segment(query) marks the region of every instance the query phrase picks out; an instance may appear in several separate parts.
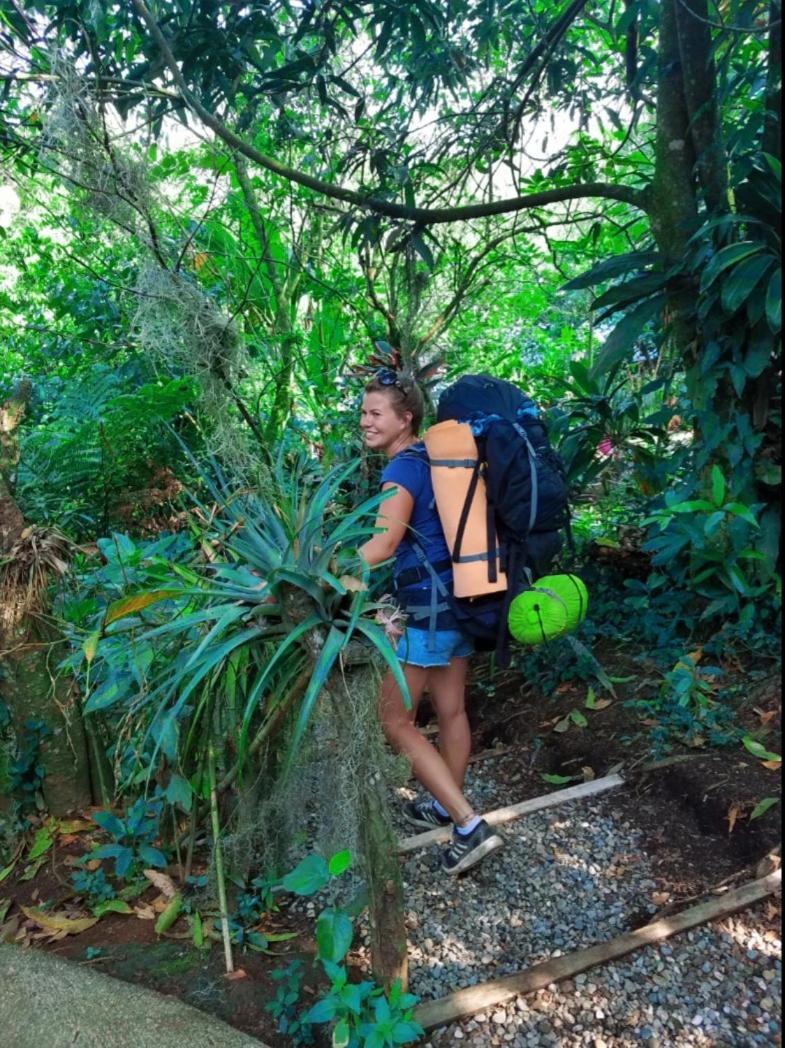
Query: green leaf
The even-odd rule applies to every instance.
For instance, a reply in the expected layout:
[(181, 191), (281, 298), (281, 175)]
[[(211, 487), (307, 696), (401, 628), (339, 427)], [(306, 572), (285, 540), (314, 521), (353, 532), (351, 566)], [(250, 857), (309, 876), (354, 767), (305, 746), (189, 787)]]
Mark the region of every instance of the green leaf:
[(342, 1019), (336, 1024), (332, 1034), (332, 1048), (347, 1048), (350, 1041), (350, 1029), (347, 1019)]
[(284, 761), (284, 775), (290, 770), (299, 746), (308, 724), (316, 702), (327, 683), (338, 655), (346, 645), (348, 637), (345, 633), (333, 626), (330, 630), (323, 644), (301, 703), (299, 712)]
[(413, 1043), (421, 1039), (424, 1035), (425, 1031), (419, 1024), (411, 1020), (399, 1020), (393, 1027), (391, 1036), (394, 1045), (400, 1045)]
[(159, 915), (154, 925), (154, 932), (159, 935), (169, 930), (177, 919), (181, 911), (183, 904), (183, 897), (179, 892), (170, 899), (165, 908)]
[(709, 512), (714, 509), (713, 503), (703, 499), (698, 499), (694, 500), (688, 500), (670, 505), (666, 509), (673, 513), (684, 513)]
[(758, 528), (759, 524), (754, 514), (750, 508), (741, 503), (735, 502), (726, 504), (724, 507), (725, 511), (743, 519), (752, 526)]
[(761, 252), (765, 246), (759, 241), (745, 241), (743, 242), (729, 245), (721, 249), (710, 261), (706, 267), (701, 278), (700, 291), (704, 293), (717, 277), (729, 267), (750, 256)]
[(588, 271), (571, 280), (562, 286), (563, 291), (579, 290), (594, 286), (606, 280), (623, 274), (642, 270), (657, 262), (660, 256), (655, 252), (632, 252), (606, 259), (594, 266)]
[(727, 576), (731, 583), (732, 588), (742, 595), (746, 595), (749, 590), (749, 585), (744, 575), (738, 567), (730, 564), (727, 568)]
[(83, 652), (88, 665), (91, 664), (95, 656), (101, 635), (101, 630), (97, 629), (88, 636), (84, 641), (82, 647)]
[(642, 302), (624, 316), (605, 340), (591, 369), (592, 378), (603, 375), (633, 352), (636, 340), (648, 322), (654, 317), (660, 314), (667, 298), (663, 292)]
[(403, 698), (404, 705), (407, 710), (411, 709), (411, 700), (405, 678), (401, 669), (401, 665), (396, 656), (394, 651), (381, 628), (373, 623), (360, 619), (356, 625), (356, 630), (363, 634), (374, 646), (384, 659), (394, 678)]
[(340, 910), (326, 909), (319, 915), (316, 925), (316, 941), (319, 958), (338, 964), (345, 956), (350, 948), (353, 936), (353, 926), (351, 920)]
[(433, 271), (435, 267), (435, 261), (432, 253), (429, 247), (421, 236), (417, 234), (411, 237), (411, 241), (413, 246), (424, 262), (429, 270)]
[(781, 755), (768, 751), (760, 742), (754, 739), (750, 735), (746, 735), (742, 738), (742, 742), (746, 749), (754, 756), (762, 760), (770, 760), (781, 761)]
[(304, 1022), (315, 1024), (329, 1022), (335, 1017), (338, 1006), (338, 1001), (333, 994), (320, 1000), (308, 1011), (304, 1017)]
[(50, 849), (53, 843), (53, 838), (51, 830), (48, 826), (44, 825), (37, 830), (34, 839), (33, 843), (27, 856), (27, 861), (31, 861), (38, 858)]
[(99, 918), (110, 912), (124, 914), (128, 915), (134, 912), (131, 906), (125, 901), (121, 899), (110, 899), (98, 903), (92, 907), (93, 915)]
[(756, 286), (774, 263), (774, 256), (768, 255), (756, 255), (740, 263), (725, 279), (722, 284), (721, 301), (723, 309), (730, 313), (734, 313), (749, 297)]
[(271, 659), (267, 663), (262, 672), (257, 678), (248, 695), (244, 709), (238, 746), (239, 754), (244, 755), (247, 742), (247, 735), (253, 715), (265, 688), (273, 677), (273, 671), (279, 668), (287, 655), (297, 654), (299, 640), (310, 630), (322, 624), (318, 616), (313, 615), (303, 621), (287, 634), (284, 640), (280, 643)]
[(587, 719), (583, 713), (576, 709), (572, 709), (569, 716), (573, 723), (582, 728), (586, 727), (588, 723)]
[(717, 465), (713, 465), (711, 471), (711, 477), (712, 499), (715, 507), (721, 507), (725, 498), (726, 489), (725, 480), (721, 470)]
[(759, 818), (768, 810), (779, 802), (779, 797), (765, 797), (755, 806), (748, 819), (753, 820)]
[(281, 883), (285, 890), (301, 896), (310, 896), (322, 889), (328, 883), (330, 876), (328, 865), (321, 856), (311, 855), (305, 858), (288, 874), (283, 877)]
[(192, 788), (188, 781), (178, 774), (172, 774), (166, 789), (165, 794), (167, 801), (173, 805), (179, 805), (185, 813), (190, 811), (192, 803)]
[(8, 865), (0, 870), (0, 883), (6, 879), (13, 871), (16, 865), (16, 859)]
[(663, 273), (651, 273), (630, 280), (615, 286), (594, 300), (590, 307), (595, 311), (607, 308), (608, 315), (635, 301), (639, 301), (662, 288), (667, 280), (667, 275)]
[(540, 776), (542, 780), (550, 784), (557, 785), (563, 785), (572, 781), (577, 777), (557, 774), (541, 773)]
[(204, 948), (204, 935), (202, 918), (199, 911), (194, 911), (190, 916), (190, 921), (192, 940), (194, 946), (198, 949)]
[(769, 282), (766, 297), (766, 302), (765, 306), (767, 321), (771, 329), (775, 334), (779, 332), (781, 328), (782, 271), (779, 267), (772, 275)]
[(334, 854), (330, 859), (328, 865), (329, 873), (333, 878), (341, 874), (350, 867), (352, 859), (350, 850), (344, 850)]

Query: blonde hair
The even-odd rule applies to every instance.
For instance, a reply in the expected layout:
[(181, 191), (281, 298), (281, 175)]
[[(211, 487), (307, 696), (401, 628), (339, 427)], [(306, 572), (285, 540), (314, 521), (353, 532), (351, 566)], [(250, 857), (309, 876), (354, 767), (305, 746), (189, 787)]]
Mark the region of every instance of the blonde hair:
[(365, 386), (365, 393), (383, 393), (389, 397), (392, 408), (400, 418), (407, 412), (411, 414), (411, 428), (414, 435), (418, 435), (425, 414), (425, 399), (417, 383), (409, 374), (384, 368)]

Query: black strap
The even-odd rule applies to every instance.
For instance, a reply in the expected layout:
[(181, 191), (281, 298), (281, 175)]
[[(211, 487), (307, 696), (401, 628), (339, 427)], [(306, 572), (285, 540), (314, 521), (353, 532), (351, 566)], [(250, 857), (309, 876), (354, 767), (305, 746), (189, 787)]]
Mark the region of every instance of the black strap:
[(430, 459), (430, 467), (457, 468), (468, 468), (473, 469), (478, 461), (475, 459)]
[(510, 605), (515, 595), (523, 591), (517, 587), (517, 576), (519, 571), (524, 568), (526, 557), (526, 549), (518, 543), (510, 543), (507, 552), (507, 588), (501, 610), (497, 634), (497, 641), (495, 655), (495, 663), (498, 668), (503, 669), (509, 665), (509, 640), (508, 617)]
[[(396, 575), (394, 580), (396, 589), (404, 589), (417, 583), (425, 580), (431, 577), (430, 571), (424, 567), (420, 566), (407, 569)], [(446, 571), (452, 567), (452, 561), (448, 559), (436, 563), (432, 565), (432, 570), (439, 574)]]
[(471, 479), (458, 524), (455, 541), (452, 553), (452, 561), (457, 564), (460, 559), (460, 552), (467, 522), (471, 507), (478, 484), (481, 464), (479, 457), (474, 464)]
[(498, 577), (497, 570), (496, 525), (495, 522), (495, 508), (489, 497), (486, 506), (486, 526), (488, 558), (488, 579), (489, 583), (496, 583)]

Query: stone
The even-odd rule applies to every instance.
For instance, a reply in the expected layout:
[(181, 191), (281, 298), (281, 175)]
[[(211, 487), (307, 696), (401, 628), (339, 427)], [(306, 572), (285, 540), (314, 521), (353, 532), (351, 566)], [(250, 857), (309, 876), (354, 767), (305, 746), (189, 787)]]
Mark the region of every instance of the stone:
[(67, 1048), (78, 1043), (83, 1048), (201, 1048), (264, 1048), (262, 1042), (174, 998), (111, 978), (96, 971), (32, 949), (0, 945), (0, 1013), (3, 1017), (3, 1043), (18, 1048)]

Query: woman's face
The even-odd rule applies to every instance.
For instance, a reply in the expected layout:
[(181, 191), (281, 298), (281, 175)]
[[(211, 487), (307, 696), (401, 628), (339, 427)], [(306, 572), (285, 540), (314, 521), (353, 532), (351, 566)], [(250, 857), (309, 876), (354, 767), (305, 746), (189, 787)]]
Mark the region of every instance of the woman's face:
[(366, 447), (378, 451), (385, 451), (402, 439), (411, 436), (411, 422), (412, 416), (410, 412), (404, 412), (402, 416), (395, 412), (388, 394), (381, 392), (371, 392), (364, 395), (361, 410), (360, 425)]

